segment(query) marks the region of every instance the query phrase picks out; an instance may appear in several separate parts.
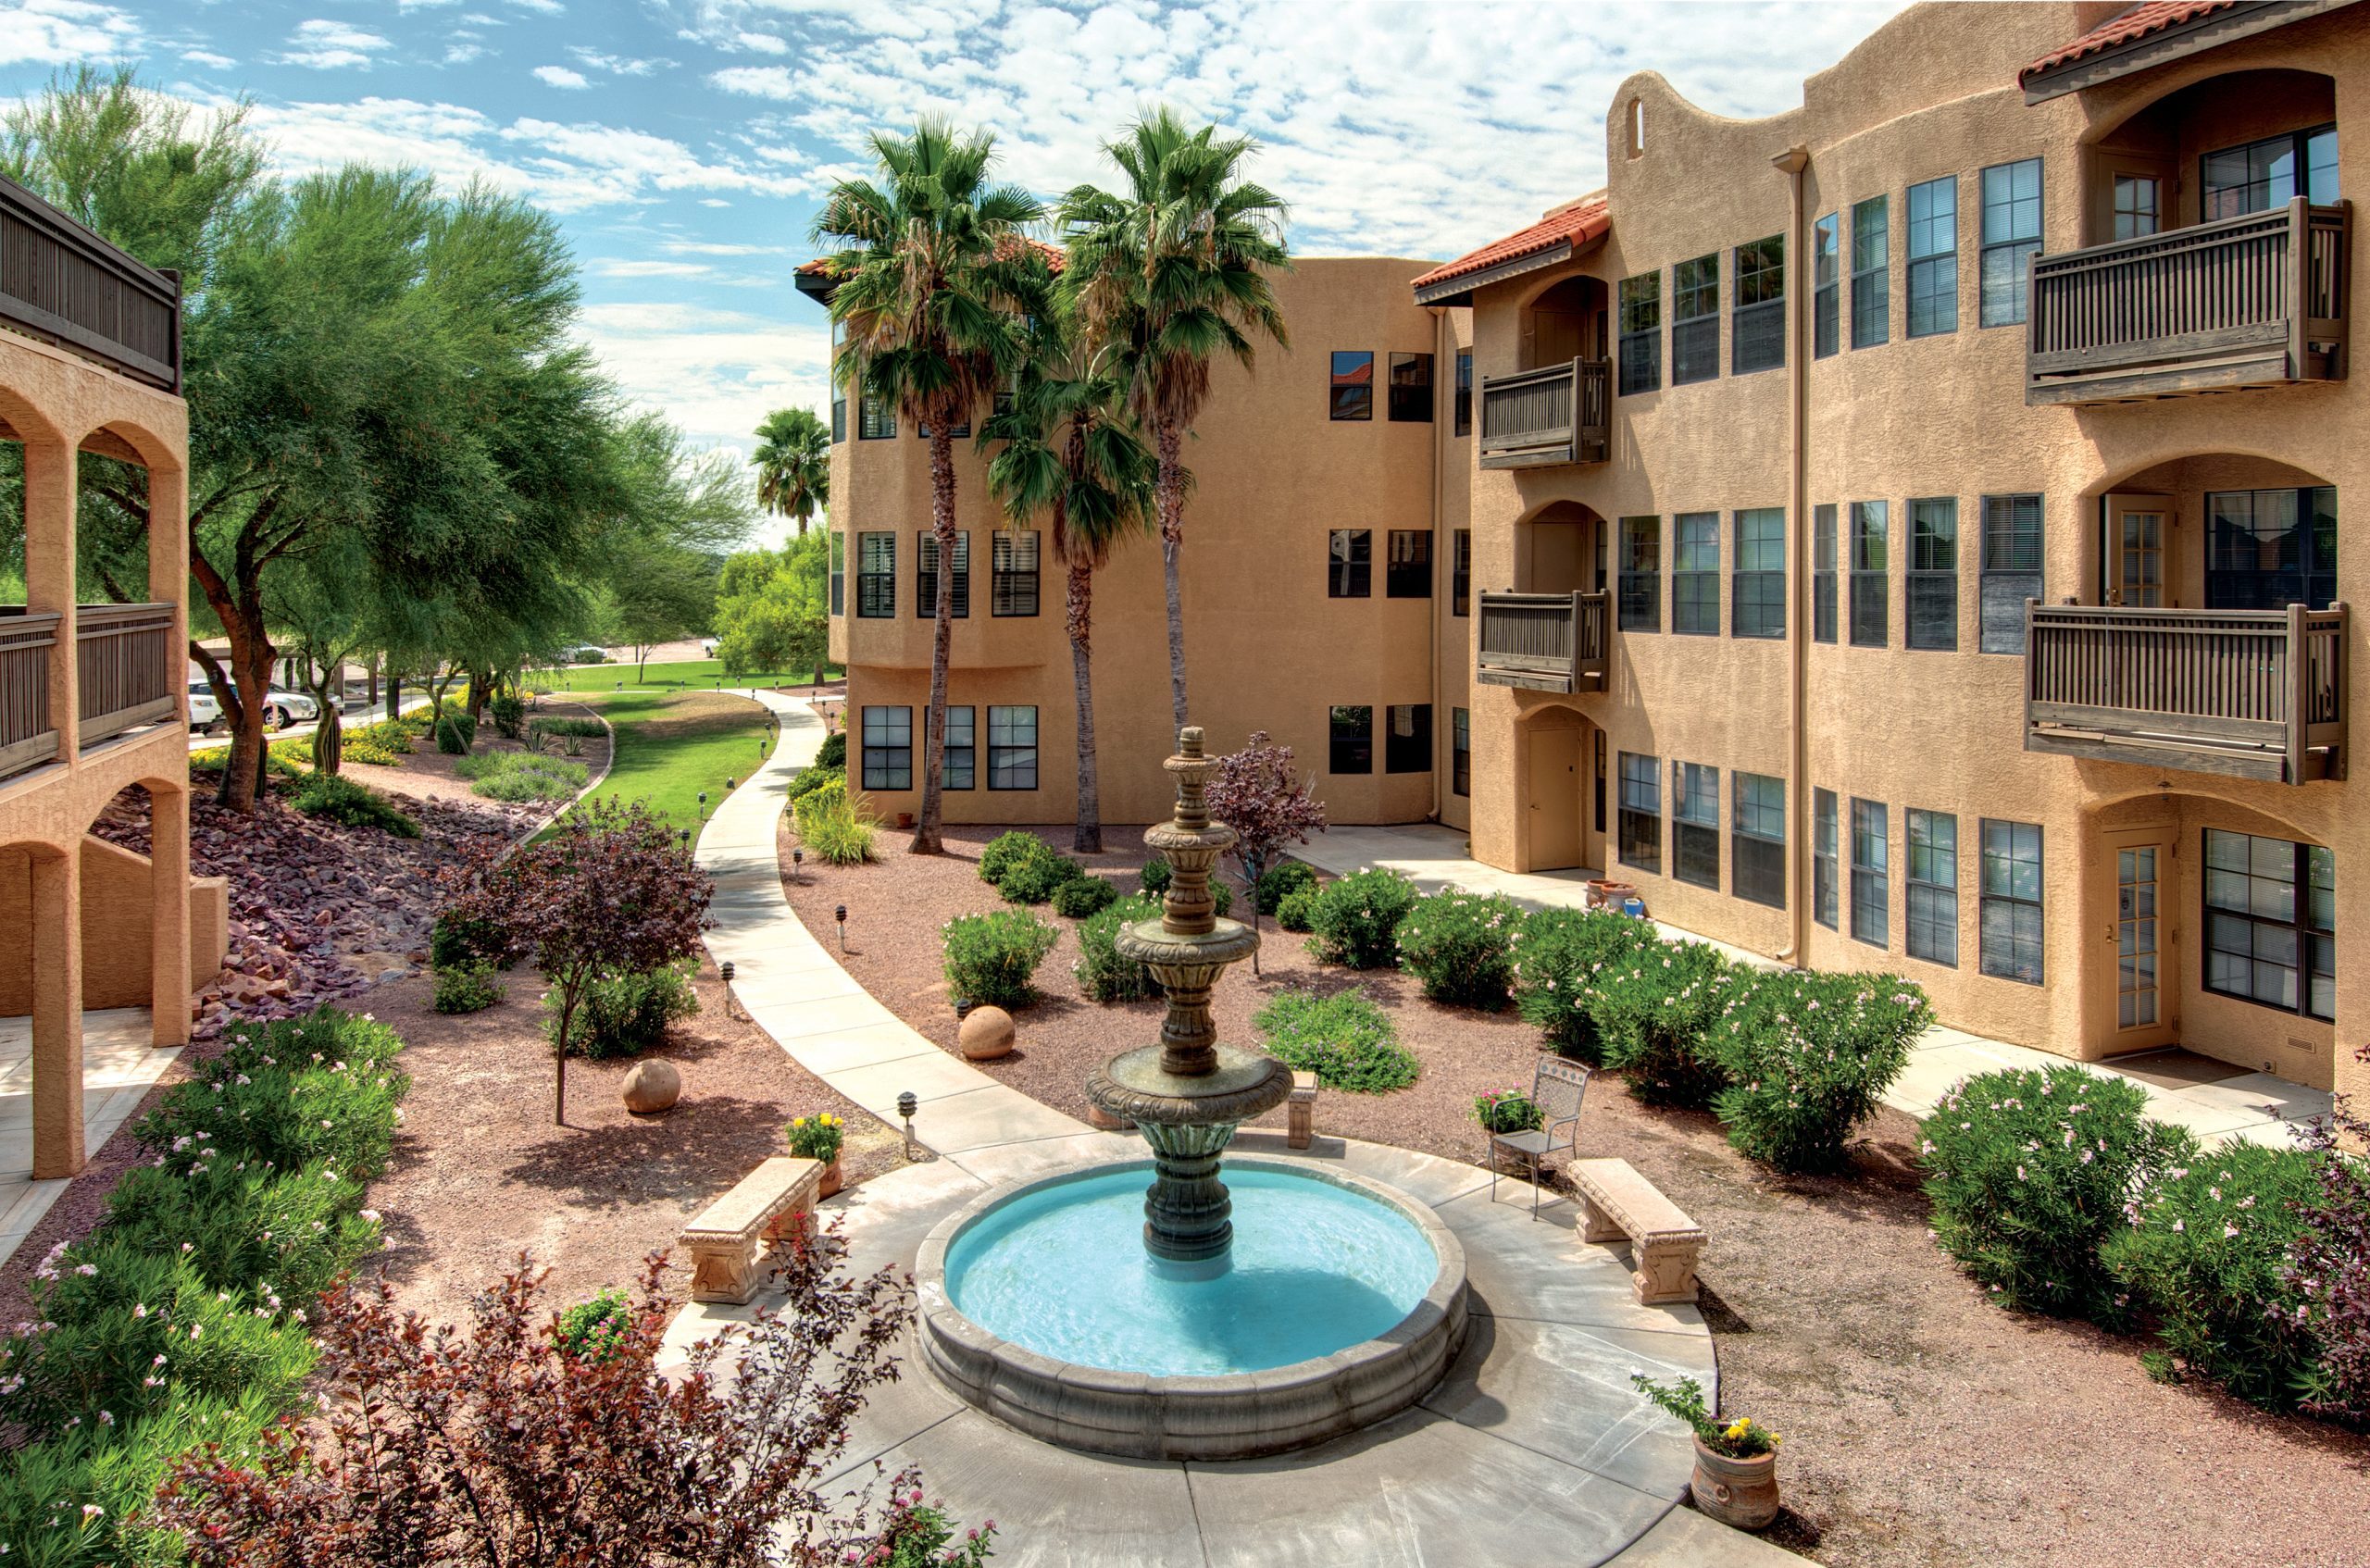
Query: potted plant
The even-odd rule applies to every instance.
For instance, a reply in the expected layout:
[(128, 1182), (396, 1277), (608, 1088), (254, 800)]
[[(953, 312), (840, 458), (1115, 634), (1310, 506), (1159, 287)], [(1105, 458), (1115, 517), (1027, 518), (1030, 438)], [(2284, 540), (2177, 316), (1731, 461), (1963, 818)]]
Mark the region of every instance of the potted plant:
[(1689, 1376), (1665, 1385), (1634, 1373), (1631, 1381), (1651, 1402), (1687, 1424), (1692, 1430), (1695, 1460), (1690, 1488), (1699, 1510), (1717, 1522), (1745, 1530), (1761, 1530), (1774, 1520), (1779, 1509), (1779, 1493), (1774, 1469), (1780, 1435), (1746, 1416), (1722, 1423), (1707, 1407), (1700, 1382)]
[(828, 1198), (842, 1189), (840, 1157), (844, 1138), (844, 1119), (829, 1112), (793, 1118), (787, 1126), (788, 1146), (792, 1156), (816, 1160), (823, 1166), (817, 1195)]
[(1485, 1135), (1486, 1163), (1494, 1164), (1497, 1157), (1495, 1145), (1487, 1141), (1491, 1135), (1540, 1129), (1544, 1124), (1544, 1113), (1527, 1091), (1517, 1089), (1485, 1093), (1476, 1097), (1473, 1102), (1473, 1112)]

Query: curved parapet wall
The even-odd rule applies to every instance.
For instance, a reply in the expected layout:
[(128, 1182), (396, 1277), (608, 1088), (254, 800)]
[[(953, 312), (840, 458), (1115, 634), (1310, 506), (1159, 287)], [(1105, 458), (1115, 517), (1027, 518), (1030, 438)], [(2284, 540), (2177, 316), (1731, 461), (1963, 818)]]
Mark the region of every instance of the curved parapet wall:
[(1204, 1376), (1164, 1376), (1077, 1364), (1026, 1350), (988, 1331), (954, 1308), (945, 1281), (948, 1251), (961, 1233), (993, 1210), (1027, 1194), (1116, 1172), (1153, 1169), (1149, 1160), (1103, 1164), (1049, 1178), (999, 1187), (941, 1223), (922, 1244), (916, 1264), (923, 1356), (949, 1388), (985, 1412), (1033, 1437), (1068, 1448), (1141, 1459), (1215, 1461), (1267, 1455), (1322, 1442), (1371, 1425), (1412, 1405), (1439, 1381), (1462, 1348), (1468, 1315), (1464, 1247), (1430, 1207), (1391, 1187), (1341, 1170), (1313, 1171), (1296, 1163), (1239, 1157), (1234, 1166), (1272, 1170), (1354, 1190), (1391, 1208), (1423, 1233), (1439, 1263), (1430, 1288), (1401, 1322), (1386, 1334), (1318, 1358), (1251, 1373)]

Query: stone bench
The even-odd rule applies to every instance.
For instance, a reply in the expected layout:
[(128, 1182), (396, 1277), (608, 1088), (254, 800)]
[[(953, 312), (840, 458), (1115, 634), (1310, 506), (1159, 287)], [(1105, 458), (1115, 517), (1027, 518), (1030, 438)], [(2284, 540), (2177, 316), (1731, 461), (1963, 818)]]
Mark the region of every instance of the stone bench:
[(758, 1264), (768, 1245), (783, 1237), (788, 1226), (805, 1226), (816, 1207), (823, 1167), (817, 1161), (777, 1155), (767, 1159), (686, 1226), (679, 1237), (679, 1246), (689, 1253), (694, 1273), (690, 1292), (694, 1300), (744, 1304), (753, 1300), (761, 1282)]
[(1706, 1236), (1703, 1229), (1622, 1158), (1590, 1158), (1573, 1161), (1566, 1170), (1580, 1200), (1583, 1240), (1601, 1243), (1626, 1238), (1631, 1245), (1635, 1270), (1632, 1283), (1640, 1304), (1692, 1302), (1697, 1299), (1696, 1266)]
[(1318, 1085), (1316, 1073), (1307, 1071), (1295, 1071), (1292, 1075), (1292, 1087), (1287, 1101), (1287, 1139), (1289, 1148), (1304, 1150), (1310, 1148), (1313, 1140), (1313, 1117)]

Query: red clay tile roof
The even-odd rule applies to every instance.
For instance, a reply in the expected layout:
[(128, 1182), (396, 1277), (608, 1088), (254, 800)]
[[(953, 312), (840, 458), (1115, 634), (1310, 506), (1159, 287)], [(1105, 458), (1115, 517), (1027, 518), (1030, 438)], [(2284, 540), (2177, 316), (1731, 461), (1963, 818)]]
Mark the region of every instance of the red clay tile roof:
[(1567, 245), (1575, 249), (1604, 233), (1609, 227), (1609, 205), (1605, 194), (1599, 193), (1545, 218), (1528, 228), (1483, 246), (1414, 279), (1412, 286), (1420, 290), (1461, 277)]
[(2238, 0), (2146, 0), (2121, 12), (2068, 44), (2036, 60), (2018, 73), (2020, 83), (2039, 73), (2219, 11), (2232, 9)]

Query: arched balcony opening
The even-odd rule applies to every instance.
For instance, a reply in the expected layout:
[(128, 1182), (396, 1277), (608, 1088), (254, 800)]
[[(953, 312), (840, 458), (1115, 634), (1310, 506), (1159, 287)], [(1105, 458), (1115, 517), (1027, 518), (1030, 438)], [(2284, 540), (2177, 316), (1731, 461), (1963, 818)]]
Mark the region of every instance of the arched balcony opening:
[(1603, 690), (1609, 648), (1610, 619), (1605, 588), (1607, 525), (1591, 508), (1560, 500), (1540, 508), (1516, 525), (1515, 587), (1505, 591), (1481, 591), (1476, 681), (1565, 694)]
[(1479, 464), (1484, 468), (1519, 468), (1603, 462), (1609, 438), (1609, 326), (1605, 286), (1600, 279), (1576, 275), (1550, 286), (1522, 307), (1519, 322), (1518, 369), (1514, 375), (1483, 378)]

